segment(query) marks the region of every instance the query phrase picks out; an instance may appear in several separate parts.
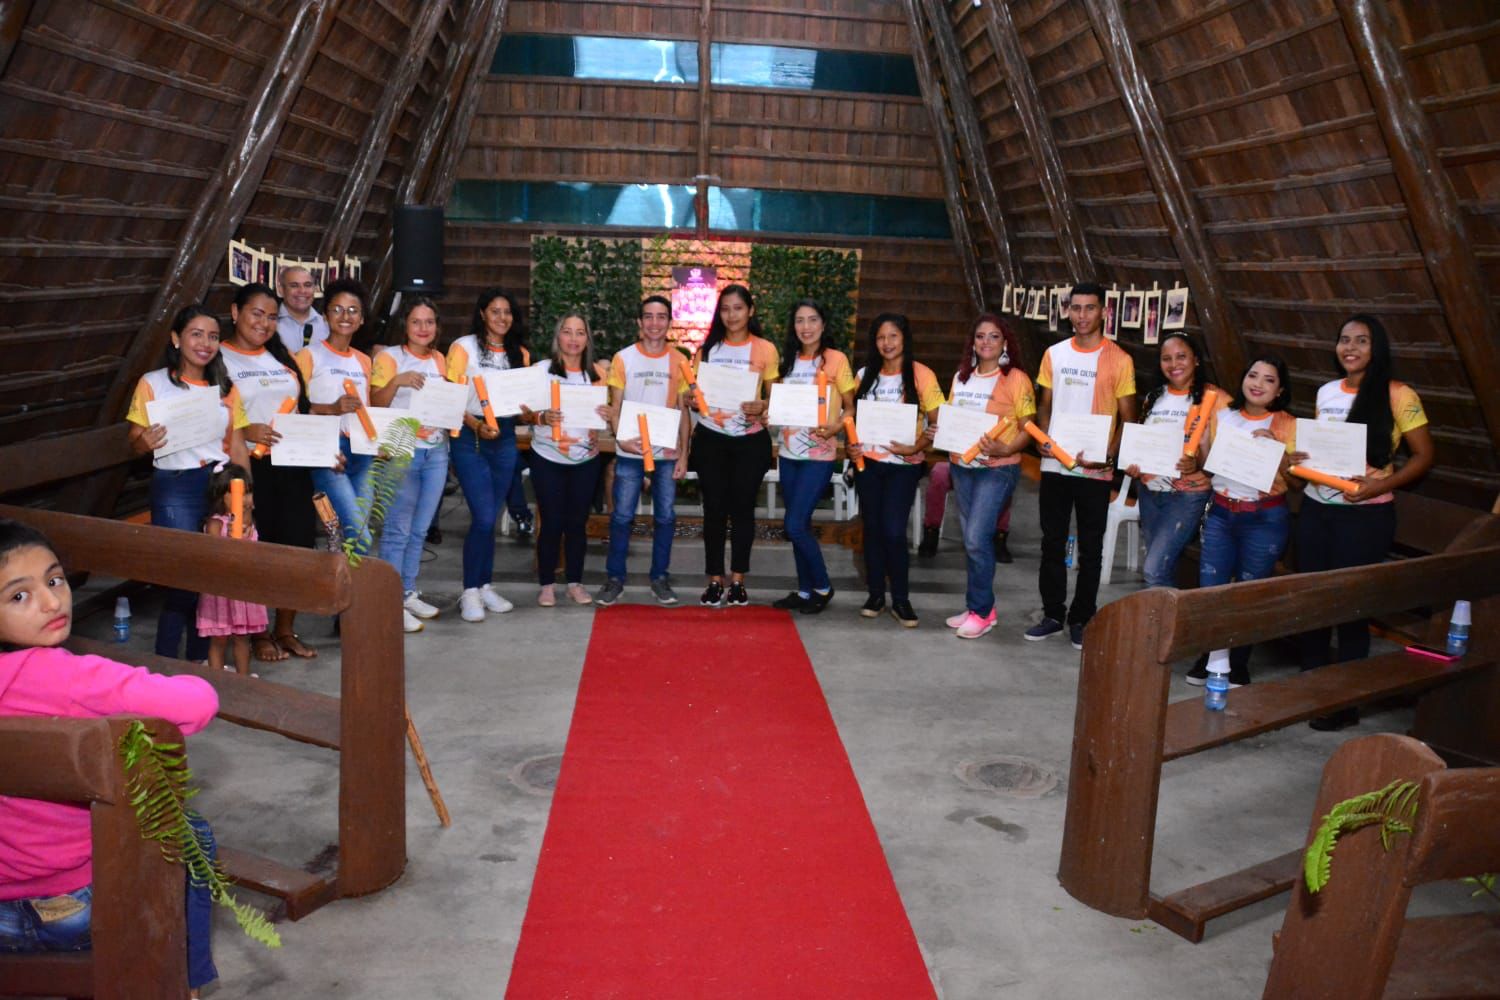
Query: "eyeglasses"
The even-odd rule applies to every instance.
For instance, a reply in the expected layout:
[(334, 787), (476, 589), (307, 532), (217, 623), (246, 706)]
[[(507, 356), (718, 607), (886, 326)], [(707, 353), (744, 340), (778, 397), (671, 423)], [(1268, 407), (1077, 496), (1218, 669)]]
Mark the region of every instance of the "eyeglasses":
[(355, 317), (361, 315), (361, 308), (358, 306), (330, 306), (327, 311), (330, 316), (338, 317), (345, 316)]

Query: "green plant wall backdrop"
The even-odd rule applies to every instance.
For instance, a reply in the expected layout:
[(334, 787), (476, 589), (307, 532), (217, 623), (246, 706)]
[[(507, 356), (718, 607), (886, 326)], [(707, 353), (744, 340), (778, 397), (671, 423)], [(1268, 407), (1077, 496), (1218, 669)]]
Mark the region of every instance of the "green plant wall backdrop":
[(757, 244), (752, 246), (750, 277), (752, 290), (756, 297), (756, 308), (765, 336), (780, 348), (784, 341), (789, 310), (799, 300), (809, 298), (819, 302), (828, 314), (828, 330), (832, 345), (847, 353), (853, 340), (853, 325), (857, 311), (860, 258), (859, 251), (787, 245)]
[(579, 311), (587, 318), (594, 334), (597, 355), (607, 358), (637, 340), (637, 319), (641, 297), (642, 241), (538, 236), (533, 238), (530, 310), (530, 349), (537, 360), (549, 355), (553, 331), (558, 320), (570, 311)]

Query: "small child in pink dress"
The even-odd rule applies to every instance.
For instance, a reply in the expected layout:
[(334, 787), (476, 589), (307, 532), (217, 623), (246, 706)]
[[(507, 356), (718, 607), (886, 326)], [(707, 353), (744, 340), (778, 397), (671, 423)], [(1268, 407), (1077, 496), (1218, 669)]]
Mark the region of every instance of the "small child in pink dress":
[[(266, 632), (268, 616), (265, 606), (205, 593), (199, 596), (196, 627), (201, 635), (210, 639), (208, 665), (228, 670), (225, 653), (231, 639), (233, 643), (234, 670), (257, 677), (250, 672), (251, 637)], [(203, 532), (228, 538), (233, 518), (230, 509), (230, 483), (237, 478), (245, 482), (243, 501), (243, 541), (254, 541), (258, 538), (253, 522), (253, 495), (248, 473), (242, 466), (228, 464), (211, 479), (209, 491), (209, 509), (214, 512), (205, 520)]]

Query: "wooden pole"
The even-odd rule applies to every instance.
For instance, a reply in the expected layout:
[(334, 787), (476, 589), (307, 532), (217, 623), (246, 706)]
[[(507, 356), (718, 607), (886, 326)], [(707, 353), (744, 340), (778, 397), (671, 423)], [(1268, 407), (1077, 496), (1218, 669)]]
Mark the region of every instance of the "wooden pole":
[(34, 5), (33, 0), (0, 0), (0, 75), (3, 75), (19, 42)]
[(1213, 251), (1205, 235), (1197, 208), (1172, 148), (1153, 91), (1141, 67), (1118, 0), (1084, 0), (1098, 42), (1132, 124), (1146, 166), (1157, 193), (1163, 217), (1182, 264), (1219, 384), (1235, 377), (1244, 368), (1245, 355)]
[(1075, 210), (1059, 152), (1008, 6), (1004, 0), (992, 0), (982, 5), (988, 13), (985, 27), (1009, 88), (1013, 105), (1023, 130), (1047, 205), (1057, 240), (1072, 279), (1077, 281), (1095, 277), (1081, 221)]
[(1493, 445), (1500, 449), (1500, 324), (1490, 303), (1490, 290), (1468, 237), (1457, 197), (1444, 169), (1426, 114), (1418, 100), (1384, 8), (1370, 0), (1335, 0), (1345, 31), (1366, 84), (1413, 227), (1455, 346), (1472, 381), (1476, 400)]
[(709, 194), (712, 109), (711, 81), (712, 75), (711, 49), (712, 45), (712, 0), (701, 0), (699, 15), (698, 58), (698, 106), (696, 191), (695, 198), (695, 230), (698, 240), (707, 239), (709, 232)]
[(924, 103), (929, 114), (944, 184), (945, 202), (964, 279), (975, 312), (982, 312), (986, 309), (982, 274), (963, 206), (963, 187), (955, 156), (955, 141), (942, 91), (934, 75), (928, 52), (925, 27), (917, 7), (917, 0), (906, 0), (905, 5), (911, 39), (913, 59)]
[(946, 85), (949, 109), (952, 115), (959, 143), (995, 252), (1000, 281), (1004, 284), (1016, 284), (1018, 280), (1000, 201), (988, 160), (983, 133), (978, 123), (976, 108), (968, 86), (964, 64), (945, 5), (937, 0), (923, 0), (922, 8), (928, 20)]
[(451, 826), (451, 818), (440, 790), (436, 783), (420, 737), (415, 727), (408, 704), (405, 711), (406, 738), (418, 767), (424, 784), (441, 825), (446, 828)]

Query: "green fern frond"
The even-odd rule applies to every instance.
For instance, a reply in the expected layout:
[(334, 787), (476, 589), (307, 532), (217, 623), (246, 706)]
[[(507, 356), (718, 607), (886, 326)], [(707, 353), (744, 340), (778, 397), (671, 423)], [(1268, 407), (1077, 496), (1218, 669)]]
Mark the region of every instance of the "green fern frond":
[(1332, 854), (1341, 835), (1366, 826), (1380, 824), (1383, 849), (1389, 850), (1392, 836), (1399, 833), (1411, 834), (1410, 820), (1416, 816), (1418, 786), (1415, 781), (1397, 780), (1380, 789), (1336, 803), (1322, 821), (1304, 855), (1304, 880), (1310, 892), (1316, 893), (1326, 885), (1331, 875)]
[(367, 540), (372, 537), (374, 525), (383, 521), (395, 500), (415, 453), (419, 439), (420, 425), (414, 417), (403, 417), (392, 421), (380, 441), (370, 475), (370, 491), (368, 496), (359, 498), (356, 530), (344, 540), (342, 550), (351, 567), (357, 567), (368, 549)]

